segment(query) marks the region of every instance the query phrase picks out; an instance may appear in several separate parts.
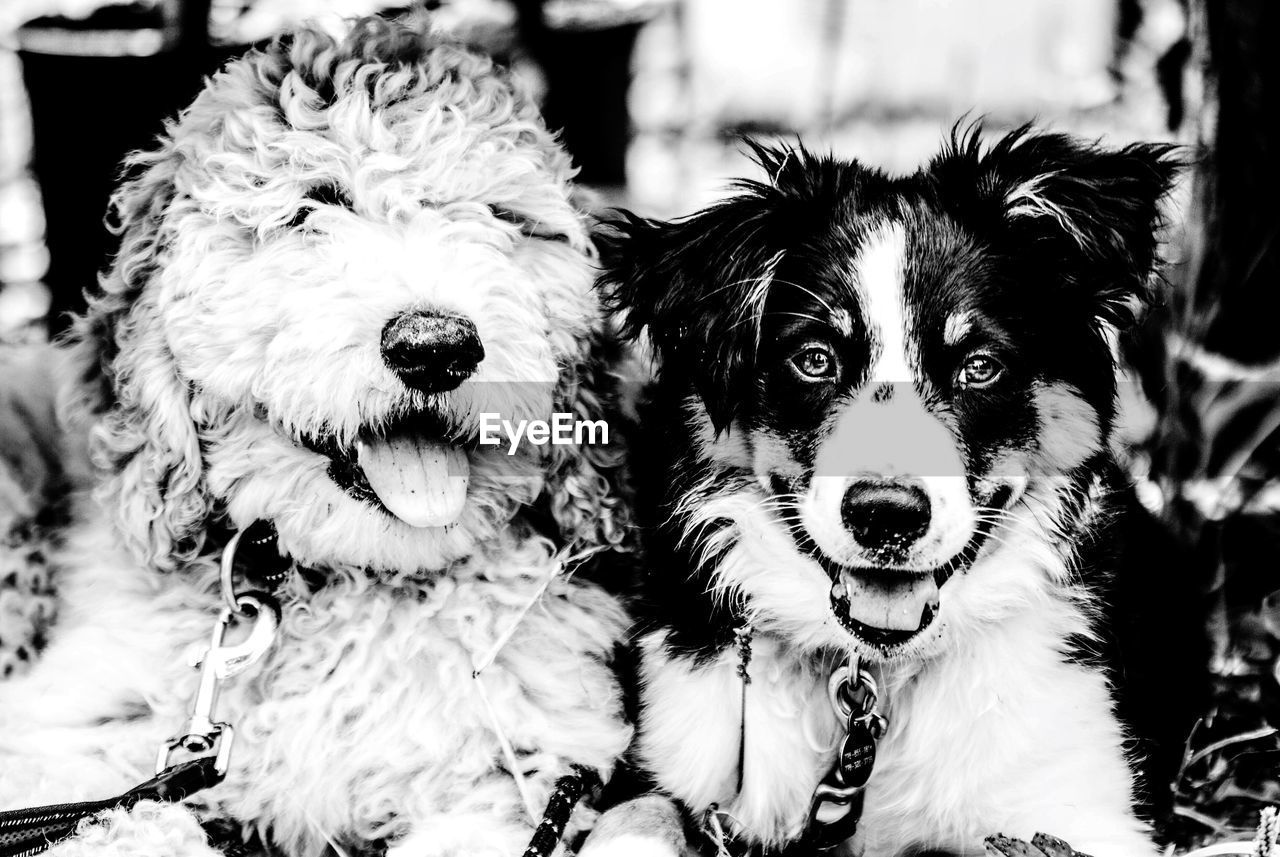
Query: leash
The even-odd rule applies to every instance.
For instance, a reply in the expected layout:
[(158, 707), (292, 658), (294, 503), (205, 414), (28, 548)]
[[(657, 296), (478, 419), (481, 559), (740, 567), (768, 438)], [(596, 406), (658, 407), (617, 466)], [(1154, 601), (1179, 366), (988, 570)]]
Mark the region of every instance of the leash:
[(202, 757), (170, 766), (157, 776), (117, 797), (104, 800), (55, 805), (0, 813), (0, 854), (4, 857), (27, 857), (38, 854), (74, 833), (81, 820), (106, 810), (131, 807), (142, 800), (175, 802), (221, 781), (223, 775), (217, 770), (215, 757)]
[[(738, 656), (736, 671), (740, 681), (740, 730), (737, 759), (736, 793), (740, 794), (745, 782), (747, 731), (747, 701), (748, 687), (751, 683), (750, 667), (752, 658), (753, 626), (745, 620), (733, 630), (734, 642)], [(715, 857), (734, 857), (731, 846), (735, 839), (731, 831), (735, 821), (729, 813), (721, 809), (718, 803), (711, 803), (703, 814), (701, 828), (704, 835), (712, 845)]]
[(589, 769), (574, 765), (572, 773), (558, 779), (542, 819), (522, 857), (550, 857), (559, 846), (571, 814), (577, 804), (587, 793), (600, 788), (602, 784), (597, 774)]
[(828, 691), (833, 709), (845, 720), (845, 731), (834, 765), (819, 784), (812, 798), (808, 820), (797, 850), (823, 852), (834, 849), (854, 835), (861, 818), (866, 787), (875, 763), (877, 742), (884, 734), (887, 724), (885, 718), (877, 712), (878, 690), (870, 673), (861, 667), (855, 655), (848, 663), (836, 669), (829, 678)]
[[(258, 520), (249, 527), (232, 534), (221, 555), (219, 581), (223, 604), (211, 634), (208, 646), (192, 666), (200, 669), (200, 680), (189, 718), (179, 733), (163, 743), (157, 755), (156, 776), (116, 797), (0, 812), (0, 857), (33, 857), (74, 834), (82, 821), (111, 809), (129, 809), (142, 800), (177, 802), (222, 782), (227, 774), (234, 737), (232, 724), (215, 718), (216, 706), (222, 684), (258, 663), (274, 643), (281, 612), (274, 594), (295, 570), (291, 559), (280, 555), (273, 525)], [(590, 769), (574, 765), (571, 773), (559, 779), (523, 857), (550, 857), (558, 848), (574, 808), (585, 795), (602, 787), (599, 776)], [(241, 641), (233, 644), (227, 642), (232, 631), (247, 628)], [(239, 577), (251, 587), (242, 593), (236, 586)]]
[[(861, 818), (866, 787), (875, 763), (877, 743), (886, 730), (887, 722), (877, 710), (878, 689), (871, 673), (861, 667), (859, 657), (855, 656), (833, 671), (828, 682), (828, 694), (833, 710), (844, 724), (844, 731), (833, 766), (820, 781), (811, 799), (805, 827), (799, 839), (787, 847), (783, 853), (801, 855), (825, 854), (839, 847), (855, 834)], [(733, 818), (714, 803), (705, 811), (702, 822), (703, 832), (713, 847), (716, 857), (755, 854), (757, 849), (737, 843), (730, 826), (722, 822), (722, 817), (732, 824)], [(742, 766), (745, 762), (745, 686), (748, 676), (750, 630), (748, 626), (739, 641), (747, 640), (740, 652), (741, 662), (740, 673), (744, 683), (743, 738), (740, 745), (739, 792), (742, 784)]]
[[(604, 785), (596, 772), (583, 766), (573, 765), (570, 773), (558, 779), (540, 820), (522, 857), (550, 857), (560, 847), (564, 833), (573, 811), (579, 802), (590, 793), (599, 791)], [(491, 716), (494, 733), (508, 759), (512, 775), (531, 820), (535, 817), (531, 799), (524, 785), (514, 751), (489, 700), (482, 678), (484, 671), (491, 666), (529, 612), (543, 596), (557, 574), (552, 574), (539, 588), (519, 612), (515, 620), (476, 664), (472, 676), (481, 699)], [(563, 559), (564, 570), (558, 573), (566, 577), (573, 574), (576, 563), (588, 558), (600, 549), (594, 548)]]
[(752, 651), (753, 627), (747, 622), (734, 630), (735, 644), (738, 650), (739, 662), (737, 669), (741, 687), (740, 696), (740, 735), (738, 751), (737, 793), (742, 791), (745, 776), (747, 731), (747, 689), (751, 682), (750, 669)]
[[(157, 756), (156, 776), (118, 796), (101, 800), (53, 805), (0, 812), (0, 857), (32, 857), (74, 834), (81, 821), (111, 809), (127, 809), (144, 800), (177, 802), (223, 781), (228, 770), (234, 734), (231, 724), (216, 718), (216, 708), (221, 684), (257, 664), (274, 643), (281, 612), (273, 593), (287, 577), (292, 562), (278, 553), (274, 529), (260, 520), (232, 537), (222, 554), (220, 575), (223, 605), (215, 622), (207, 647), (193, 665), (200, 670), (200, 680), (189, 718), (179, 733), (162, 744)], [(240, 592), (234, 587), (237, 571), (254, 590)], [(228, 642), (234, 631), (244, 631), (241, 642)]]

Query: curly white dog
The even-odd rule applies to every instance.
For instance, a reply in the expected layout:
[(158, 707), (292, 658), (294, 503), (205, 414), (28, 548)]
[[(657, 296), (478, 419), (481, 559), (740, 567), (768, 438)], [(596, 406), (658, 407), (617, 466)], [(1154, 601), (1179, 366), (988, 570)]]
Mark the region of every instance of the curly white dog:
[[(0, 686), (0, 809), (107, 796), (149, 778), (156, 748), (182, 723), (198, 680), (183, 653), (206, 637), (218, 608), (217, 557), (232, 532), (260, 519), (274, 523), (281, 547), (302, 569), (281, 590), (283, 614), (275, 649), (223, 693), (218, 713), (237, 726), (235, 751), (228, 779), (193, 802), (200, 817), (228, 819), (289, 854), (389, 852), (419, 855), (515, 855), (525, 846), (557, 778), (576, 763), (607, 775), (631, 737), (608, 658), (626, 630), (625, 612), (602, 588), (563, 573), (568, 553), (619, 543), (625, 522), (605, 475), (615, 462), (607, 448), (524, 445), (516, 454), (475, 443), (481, 413), (540, 420), (560, 410), (593, 417), (603, 406), (605, 327), (591, 291), (592, 259), (584, 220), (569, 201), (570, 162), (505, 73), (444, 39), (380, 20), (363, 20), (341, 40), (306, 30), (229, 65), (167, 130), (156, 152), (136, 157), (115, 205), (122, 247), (78, 329), (67, 363), (100, 470), (93, 498), (81, 498), (54, 563), (60, 608), (50, 643), (31, 672)], [(201, 828), (183, 808), (148, 804), (85, 828), (57, 854), (211, 854)], [(472, 673), (513, 627), (517, 630), (478, 683)]]

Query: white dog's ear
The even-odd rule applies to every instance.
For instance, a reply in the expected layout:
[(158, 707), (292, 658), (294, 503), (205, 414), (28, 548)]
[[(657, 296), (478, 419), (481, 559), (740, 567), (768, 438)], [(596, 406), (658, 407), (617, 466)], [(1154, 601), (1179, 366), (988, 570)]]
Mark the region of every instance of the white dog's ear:
[[(631, 533), (630, 525), (624, 436), (625, 428), (621, 397), (622, 382), (618, 372), (624, 347), (614, 332), (596, 329), (582, 347), (577, 361), (562, 372), (556, 392), (555, 411), (573, 414), (573, 420), (597, 425), (594, 435), (584, 433), (584, 442), (565, 445), (551, 445), (544, 491), (538, 502), (554, 522), (559, 542), (574, 551), (595, 548), (622, 548)], [(608, 443), (598, 427), (607, 425)]]
[(179, 373), (162, 328), (154, 284), (166, 250), (166, 221), (174, 206), (174, 178), (180, 159), (167, 142), (158, 152), (135, 156), (129, 166), (137, 172), (112, 196), (111, 227), (120, 237), (119, 249), (109, 269), (99, 279), (99, 290), (89, 296), (87, 314), (76, 320), (71, 337), (76, 363), (85, 387), (85, 407), (94, 414), (90, 451), (96, 464), (112, 473), (100, 489), (117, 511), (119, 532), (147, 563), (161, 570), (178, 569), (200, 552), (209, 505), (204, 488), (200, 442), (192, 415), (190, 393)]

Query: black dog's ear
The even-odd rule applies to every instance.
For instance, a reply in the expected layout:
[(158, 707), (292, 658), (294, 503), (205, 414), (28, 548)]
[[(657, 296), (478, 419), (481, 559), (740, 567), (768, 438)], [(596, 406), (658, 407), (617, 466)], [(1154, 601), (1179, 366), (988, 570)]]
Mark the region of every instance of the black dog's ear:
[(1062, 134), (1034, 133), (1028, 125), (1013, 131), (985, 150), (980, 141), (981, 127), (954, 128), (949, 146), (929, 167), (944, 200), (963, 221), (983, 221), (1006, 239), (1044, 252), (1062, 271), (1064, 279), (1091, 290), (1097, 317), (1119, 325), (1131, 321), (1135, 303), (1144, 301), (1155, 263), (1161, 199), (1170, 191), (1182, 166), (1176, 146), (1156, 143), (1133, 144), (1114, 150)]
[(688, 372), (718, 433), (733, 421), (748, 389), (755, 358), (759, 322), (772, 274), (781, 253), (769, 229), (774, 209), (767, 203), (768, 186), (742, 183), (743, 193), (681, 221), (666, 222), (644, 219), (623, 211), (597, 229), (596, 240), (604, 272), (599, 281), (607, 306), (621, 313), (624, 334), (634, 339), (647, 329), (660, 359), (660, 372)]

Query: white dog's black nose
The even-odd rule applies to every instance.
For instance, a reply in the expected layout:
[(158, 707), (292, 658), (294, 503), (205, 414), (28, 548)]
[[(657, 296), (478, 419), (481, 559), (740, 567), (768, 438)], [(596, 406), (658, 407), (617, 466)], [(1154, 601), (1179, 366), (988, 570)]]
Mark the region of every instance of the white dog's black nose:
[(382, 329), (381, 350), (385, 362), (407, 386), (426, 392), (442, 392), (455, 389), (474, 372), (486, 355), (474, 323), (465, 317), (428, 311), (413, 311), (396, 316)]
[(917, 485), (912, 482), (861, 481), (853, 484), (842, 498), (841, 511), (844, 524), (856, 541), (866, 549), (878, 552), (904, 550), (918, 540), (929, 528), (931, 515), (928, 495)]

